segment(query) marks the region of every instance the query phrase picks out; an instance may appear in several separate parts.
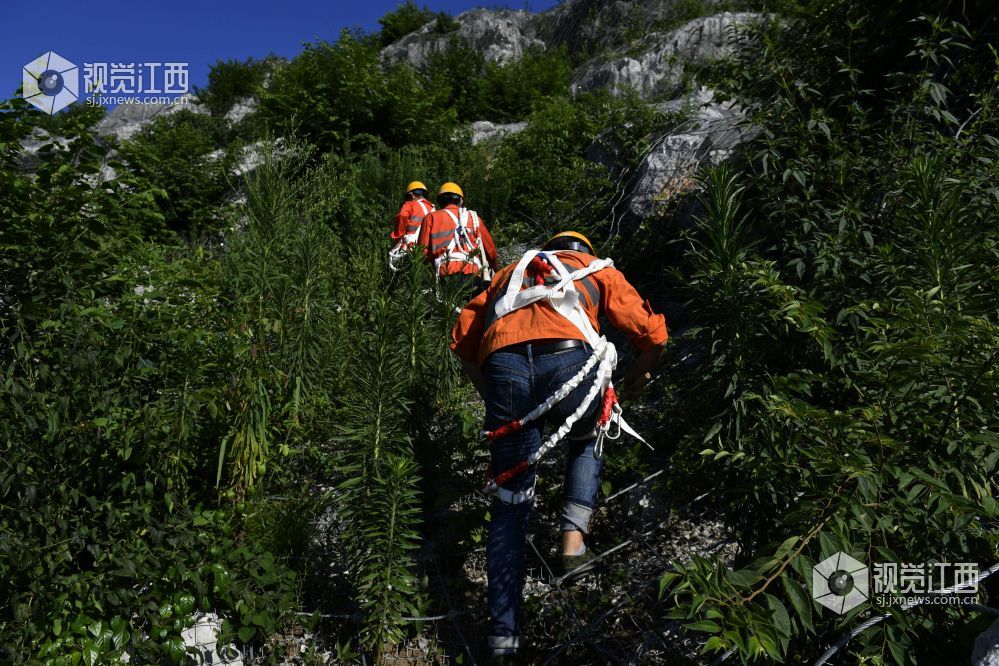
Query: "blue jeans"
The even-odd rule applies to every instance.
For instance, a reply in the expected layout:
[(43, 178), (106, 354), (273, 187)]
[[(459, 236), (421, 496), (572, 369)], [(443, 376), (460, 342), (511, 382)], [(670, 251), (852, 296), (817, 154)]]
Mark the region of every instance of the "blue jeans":
[[(535, 356), (530, 345), (526, 355), (499, 350), (489, 356), (483, 367), (487, 383), (485, 429), (490, 430), (526, 415), (577, 373), (593, 352), (588, 346)], [(525, 571), (525, 539), (534, 500), (516, 504), (506, 504), (494, 498), (488, 531), (487, 554), (488, 598), (492, 618), (489, 633), (490, 646), (495, 653), (515, 652), (519, 644), (519, 620)], [(590, 514), (595, 507), (603, 461), (594, 457), (595, 423), (602, 399), (598, 395), (564, 441), (568, 447), (564, 505), (561, 523), (562, 530), (588, 530)], [(491, 446), (492, 471), (497, 476), (539, 449), (542, 442), (544, 419), (526, 424), (520, 431), (494, 441)], [(558, 427), (580, 405), (595, 378), (595, 368), (582, 383), (548, 413), (548, 421)], [(504, 489), (519, 493), (533, 487), (536, 471), (532, 468), (504, 484)]]

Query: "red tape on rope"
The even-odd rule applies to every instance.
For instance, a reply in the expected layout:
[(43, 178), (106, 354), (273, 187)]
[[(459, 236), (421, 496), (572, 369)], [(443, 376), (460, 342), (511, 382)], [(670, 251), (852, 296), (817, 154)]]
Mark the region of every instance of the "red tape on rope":
[(597, 424), (598, 427), (602, 427), (606, 425), (610, 419), (614, 404), (617, 403), (617, 397), (612, 385), (608, 386), (604, 394), (602, 408)]
[(492, 482), (497, 486), (501, 486), (512, 479), (526, 471), (531, 464), (525, 459), (516, 464), (516, 465), (495, 477)]
[(490, 440), (494, 440), (516, 432), (520, 430), (523, 424), (520, 420), (515, 420), (500, 427), (493, 431), (486, 431), (485, 434), (486, 438)]

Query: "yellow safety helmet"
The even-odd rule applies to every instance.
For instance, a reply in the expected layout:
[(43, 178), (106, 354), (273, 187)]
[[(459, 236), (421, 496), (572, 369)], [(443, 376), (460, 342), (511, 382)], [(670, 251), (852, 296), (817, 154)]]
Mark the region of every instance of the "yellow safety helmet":
[(437, 196), (440, 196), (444, 194), (455, 194), (463, 198), (464, 197), (462, 189), (455, 183), (451, 182), (446, 182), (441, 186)]
[(572, 250), (589, 253), (590, 255), (597, 256), (592, 244), (586, 236), (576, 231), (565, 231), (557, 234), (548, 239), (542, 248), (544, 250)]
[(427, 190), (426, 186), (423, 182), (419, 181), (413, 181), (408, 184), (406, 188), (406, 192), (409, 193), (416, 189), (423, 190)]

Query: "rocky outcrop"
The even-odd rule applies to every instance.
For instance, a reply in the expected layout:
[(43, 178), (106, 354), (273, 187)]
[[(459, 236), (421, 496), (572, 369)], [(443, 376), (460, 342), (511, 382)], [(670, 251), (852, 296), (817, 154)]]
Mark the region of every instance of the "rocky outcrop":
[[(637, 30), (643, 33), (662, 33), (683, 22), (682, 16), (691, 9), (691, 3), (682, 3), (675, 0), (565, 0), (537, 16), (537, 33), (550, 46), (566, 47), (572, 54), (590, 54), (597, 50), (615, 50), (626, 46), (633, 41)], [(740, 4), (740, 0), (698, 0), (704, 14), (717, 13), (713, 8), (724, 4), (731, 8)]]
[(668, 93), (680, 85), (689, 66), (730, 55), (746, 41), (740, 36), (743, 28), (761, 20), (761, 15), (747, 12), (739, 13), (726, 12), (695, 19), (667, 33), (653, 33), (643, 40), (650, 47), (636, 57), (620, 57), (606, 62), (590, 64), (574, 77), (573, 92), (586, 92), (605, 88), (615, 94), (621, 94), (630, 88), (644, 97)]
[(746, 123), (743, 110), (730, 102), (716, 101), (713, 91), (703, 88), (687, 96), (658, 106), (661, 111), (668, 114), (678, 114), (687, 119), (659, 137), (636, 171), (630, 185), (629, 211), (641, 219), (655, 214), (672, 196), (691, 190), (696, 173), (702, 165), (716, 165), (734, 156), (737, 147), (754, 137), (759, 130)]
[(415, 67), (420, 67), (425, 64), (431, 55), (447, 49), (453, 39), (464, 41), (477, 51), (481, 52), (488, 62), (506, 63), (518, 59), (526, 49), (532, 46), (544, 47), (544, 43), (535, 37), (530, 19), (532, 15), (525, 11), (474, 9), (456, 16), (457, 30), (441, 34), (435, 20), (381, 50), (383, 59), (388, 64), (407, 62)]
[(472, 123), (470, 127), (471, 133), (471, 141), (473, 145), (486, 141), (503, 137), (507, 135), (519, 132), (526, 128), (527, 122), (519, 122), (504, 124), (498, 124), (487, 121), (477, 121)]
[(971, 661), (972, 666), (999, 666), (999, 619), (997, 619), (988, 629), (977, 637), (974, 644), (974, 648)]
[(47, 131), (39, 127), (35, 127), (29, 136), (21, 140), (21, 151), (20, 155), (21, 165), (21, 170), (27, 173), (34, 173), (41, 163), (40, 149), (47, 144), (54, 143), (57, 147), (65, 149), (69, 144), (69, 140), (62, 137), (54, 137)]
[(107, 137), (113, 137), (120, 141), (124, 141), (130, 139), (144, 127), (158, 117), (172, 114), (186, 109), (194, 113), (207, 114), (208, 110), (198, 104), (196, 99), (191, 93), (183, 96), (182, 101), (166, 104), (120, 104), (106, 114), (96, 127), (99, 135)]
[(225, 115), (225, 118), (230, 124), (235, 125), (252, 113), (256, 111), (258, 104), (257, 98), (253, 97), (248, 97), (235, 102)]

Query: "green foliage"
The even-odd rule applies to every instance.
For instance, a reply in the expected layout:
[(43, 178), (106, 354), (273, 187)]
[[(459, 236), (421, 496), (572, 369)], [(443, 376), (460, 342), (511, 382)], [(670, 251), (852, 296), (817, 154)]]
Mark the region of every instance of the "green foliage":
[[(226, 640), (264, 642), (298, 602), (350, 598), (362, 621), (360, 644), (336, 643), (343, 660), (380, 654), (408, 635), (404, 616), (420, 613), (427, 603), (414, 555), (425, 530), (419, 504), (433, 505), (435, 460), (475, 465), (473, 442), (481, 412), (445, 343), (464, 292), (436, 281), (417, 257), (398, 275), (385, 267), (386, 232), (407, 181), (459, 182), (501, 244), (530, 243), (569, 226), (614, 242), (622, 187), (666, 119), (640, 99), (567, 95), (571, 62), (563, 49), (530, 50), (517, 62), (494, 64), (456, 37), (422, 69), (382, 65), (378, 48), (436, 17), (409, 2), (383, 17), (378, 38), (345, 32), (335, 44), (313, 43), (284, 67), (254, 60), (218, 63), (202, 95), (213, 116), (179, 113), (155, 121), (114, 154), (92, 134), (101, 110), (80, 106), (50, 118), (13, 99), (0, 112), (0, 323), (0, 513), (0, 639), (4, 660), (114, 662), (126, 651), (140, 662), (183, 661), (179, 635), (196, 610), (222, 613)], [(662, 421), (679, 439), (670, 474), (677, 488), (717, 487), (743, 553), (733, 570), (714, 559), (694, 558), (663, 579), (666, 612), (706, 638), (705, 653), (736, 648), (743, 660), (805, 662), (866, 607), (838, 623), (811, 601), (807, 587), (812, 563), (840, 549), (868, 561), (989, 560), (996, 544), (996, 389), (997, 132), (995, 34), (968, 34), (948, 2), (922, 20), (918, 4), (789, 1), (760, 5), (781, 18), (758, 29), (758, 52), (699, 72), (738, 98), (762, 132), (740, 164), (704, 172), (691, 227), (677, 232), (675, 269), (664, 287), (686, 300), (681, 362), (667, 381), (677, 400)], [(897, 614), (850, 645), (859, 660), (944, 660), (961, 617), (951, 608)], [(324, 511), (342, 528), (333, 561), (350, 572), (334, 581), (297, 565), (315, 547), (312, 520)], [(660, 236), (652, 220), (630, 242), (652, 282), (662, 282)], [(472, 146), (460, 122), (527, 120), (520, 133)], [(20, 140), (42, 129), (61, 135), (43, 148), (33, 176), (20, 173)], [(234, 101), (259, 94), (259, 120), (233, 129), (221, 120)], [(638, 446), (607, 461), (611, 473), (626, 476), (648, 464)], [(239, 179), (231, 175), (241, 140), (254, 139), (257, 165)], [(701, 13), (703, 3), (673, 4), (658, 30)], [(972, 25), (987, 25), (979, 2), (963, 8)], [(442, 35), (457, 30), (455, 19), (441, 13), (434, 29)], [(460, 540), (482, 538), (475, 521)], [(118, 178), (100, 180), (106, 163)]]
[(344, 31), (335, 45), (324, 42), (307, 44), (304, 51), (287, 65), (276, 72), (271, 83), (261, 94), (260, 114), (279, 134), (302, 137), (324, 152), (334, 148), (361, 147), (382, 142), (392, 146), (418, 144), (447, 136), (454, 124), (454, 112), (444, 103), (443, 92), (438, 86), (424, 85), (407, 64), (383, 70), (377, 47)]
[[(849, 59), (811, 50), (802, 44), (836, 45), (833, 33), (848, 29), (855, 44), (872, 44), (885, 26), (878, 21), (893, 11), (895, 24), (912, 9), (885, 5), (854, 12), (846, 29), (835, 21), (847, 3), (837, 3), (826, 13), (803, 13), (793, 38), (783, 32), (762, 35), (764, 57), (735, 66), (736, 81), (761, 97), (747, 100), (763, 133), (743, 168), (721, 168), (705, 175), (696, 227), (687, 239), (675, 286), (686, 295), (697, 325), (687, 336), (697, 361), (693, 370), (677, 375), (689, 429), (679, 451), (703, 481), (723, 484), (744, 553), (734, 572), (715, 560), (696, 558), (662, 579), (670, 594), (671, 616), (686, 621), (689, 631), (709, 633), (705, 653), (736, 648), (742, 660), (806, 662), (845, 625), (812, 602), (808, 591), (813, 564), (840, 550), (867, 562), (975, 562), (988, 567), (994, 558), (997, 462), (995, 367), (995, 266), (999, 236), (995, 190), (997, 137), (992, 88), (997, 67), (982, 67), (984, 47), (961, 26), (939, 18), (906, 25), (909, 49), (896, 42), (876, 47), (882, 62), (865, 53)], [(849, 648), (858, 658), (891, 663), (947, 660), (958, 646), (951, 642), (960, 612), (940, 606), (900, 612), (854, 639)], [(865, 65), (879, 72), (893, 65), (892, 88), (874, 97), (859, 82), (869, 80)], [(866, 604), (846, 616), (846, 627), (872, 612)]]
[(438, 34), (448, 34), (456, 31), (459, 29), (460, 25), (449, 13), (442, 11), (437, 13), (435, 17), (434, 32)]
[(406, 2), (399, 4), (396, 9), (383, 15), (378, 21), (381, 28), (379, 32), (379, 39), (382, 46), (386, 46), (415, 31), (435, 18), (435, 14), (424, 5), (422, 9), (411, 0), (406, 0)]
[(222, 120), (184, 110), (158, 119), (145, 127), (134, 137), (120, 146), (119, 150), (131, 173), (141, 181), (144, 187), (157, 194), (156, 202), (167, 228), (194, 236), (219, 228), (221, 219), (217, 206), (232, 190), (228, 177), (238, 154), (238, 147), (227, 148), (228, 130)]
[(557, 98), (541, 101), (529, 115), (526, 129), (505, 139), (497, 149), (491, 171), (492, 180), (507, 183), (511, 190), (507, 214), (517, 222), (516, 232), (521, 238), (528, 237), (538, 240), (550, 236), (553, 232), (570, 228), (600, 236), (606, 233), (602, 223), (612, 214), (618, 184), (608, 168), (586, 158), (586, 152), (594, 142), (607, 145), (620, 169), (629, 169), (636, 164), (649, 131), (659, 117), (634, 99), (619, 100), (604, 96), (587, 96), (577, 100)]
[[(148, 661), (183, 659), (180, 635), (196, 609), (227, 613), (234, 633), (253, 621), (274, 628), (294, 600), (294, 575), (253, 548), (237, 548), (235, 530), (209, 491), (214, 462), (208, 452), (223, 430), (224, 367), (232, 358), (229, 344), (210, 324), (220, 318), (212, 270), (203, 254), (167, 259), (182, 249), (178, 244), (145, 242), (142, 233), (159, 221), (149, 191), (140, 189), (124, 169), (120, 180), (102, 183), (92, 180), (102, 154), (83, 124), (65, 145), (46, 150), (35, 179), (13, 178), (15, 186), (4, 191), (2, 205), (10, 221), (3, 231), (3, 280), (11, 285), (0, 311), (0, 331), (10, 343), (1, 354), (0, 445), (5, 463), (0, 469), (0, 494), (4, 507), (0, 521), (0, 571), (5, 585), (0, 610), (0, 642), (13, 662), (67, 658), (98, 664), (118, 658), (126, 648), (133, 657)], [(3, 119), (5, 136), (18, 135), (31, 120), (16, 101)]]
[(261, 165), (246, 180), (246, 203), (234, 225), (239, 228), (220, 266), (223, 279), (220, 296), (228, 313), (224, 323), (226, 337), (236, 349), (226, 409), (230, 411), (230, 428), (219, 444), (217, 479), (227, 470), (230, 488), (239, 499), (263, 476), (274, 453), (286, 458), (330, 404), (342, 378), (339, 370), (345, 362), (335, 351), (341, 341), (353, 294), (351, 269), (343, 259), (345, 240), (329, 226), (342, 201), (342, 184), (323, 166), (304, 172), (302, 164), (308, 160), (308, 147), (288, 142), (263, 148)]
[(251, 57), (244, 61), (232, 60), (218, 60), (209, 71), (207, 88), (195, 88), (195, 93), (200, 103), (206, 106), (214, 117), (223, 117), (237, 102), (257, 95), (269, 71), (273, 69), (273, 58), (257, 60)]
[(323, 42), (306, 45), (305, 50), (277, 73), (269, 86), (261, 95), (260, 113), (282, 133), (290, 134), (294, 124), (298, 124), (298, 130), (313, 142), (325, 149), (345, 144), (351, 135), (369, 128), (374, 118), (373, 108), (385, 90), (375, 49), (360, 42), (345, 30), (336, 45)]
[(456, 111), (458, 120), (466, 122), (479, 119), (483, 108), (478, 92), (481, 80), (486, 70), (486, 61), (484, 55), (465, 41), (453, 35), (448, 42), (447, 47), (430, 54), (421, 70), (432, 89), (442, 91), (442, 103)]
[(508, 122), (524, 119), (537, 103), (547, 98), (566, 95), (571, 81), (572, 67), (565, 49), (544, 50), (535, 47), (527, 50), (521, 58), (507, 64), (487, 63), (479, 79), (477, 91), (479, 118), (500, 122)]
[(443, 328), (451, 323), (455, 299), (444, 296), (441, 311), (450, 314), (442, 319), (435, 316), (424, 294), (432, 288), (431, 272), (421, 263), (414, 263), (404, 276), (408, 278), (389, 298), (373, 298), (367, 328), (357, 336), (357, 352), (351, 365), (349, 383), (352, 388), (345, 407), (341, 429), (344, 438), (352, 444), (343, 455), (340, 507), (348, 526), (349, 563), (356, 573), (355, 593), (360, 602), (364, 622), (363, 645), (378, 657), (382, 650), (398, 642), (404, 635), (403, 616), (419, 614), (417, 582), (412, 553), (419, 545), (419, 471), (412, 446), (432, 445), (426, 427), (432, 420), (437, 399), (445, 399), (457, 376), (457, 368), (442, 348)]
[(571, 75), (571, 63), (565, 50), (532, 48), (527, 50), (520, 59), (505, 63), (487, 62), (483, 54), (459, 38), (453, 37), (446, 48), (431, 54), (421, 70), (432, 89), (441, 91), (448, 106), (454, 108), (460, 121), (488, 120), (498, 122), (510, 122), (526, 119), (537, 104), (551, 97), (562, 97), (568, 94)]

